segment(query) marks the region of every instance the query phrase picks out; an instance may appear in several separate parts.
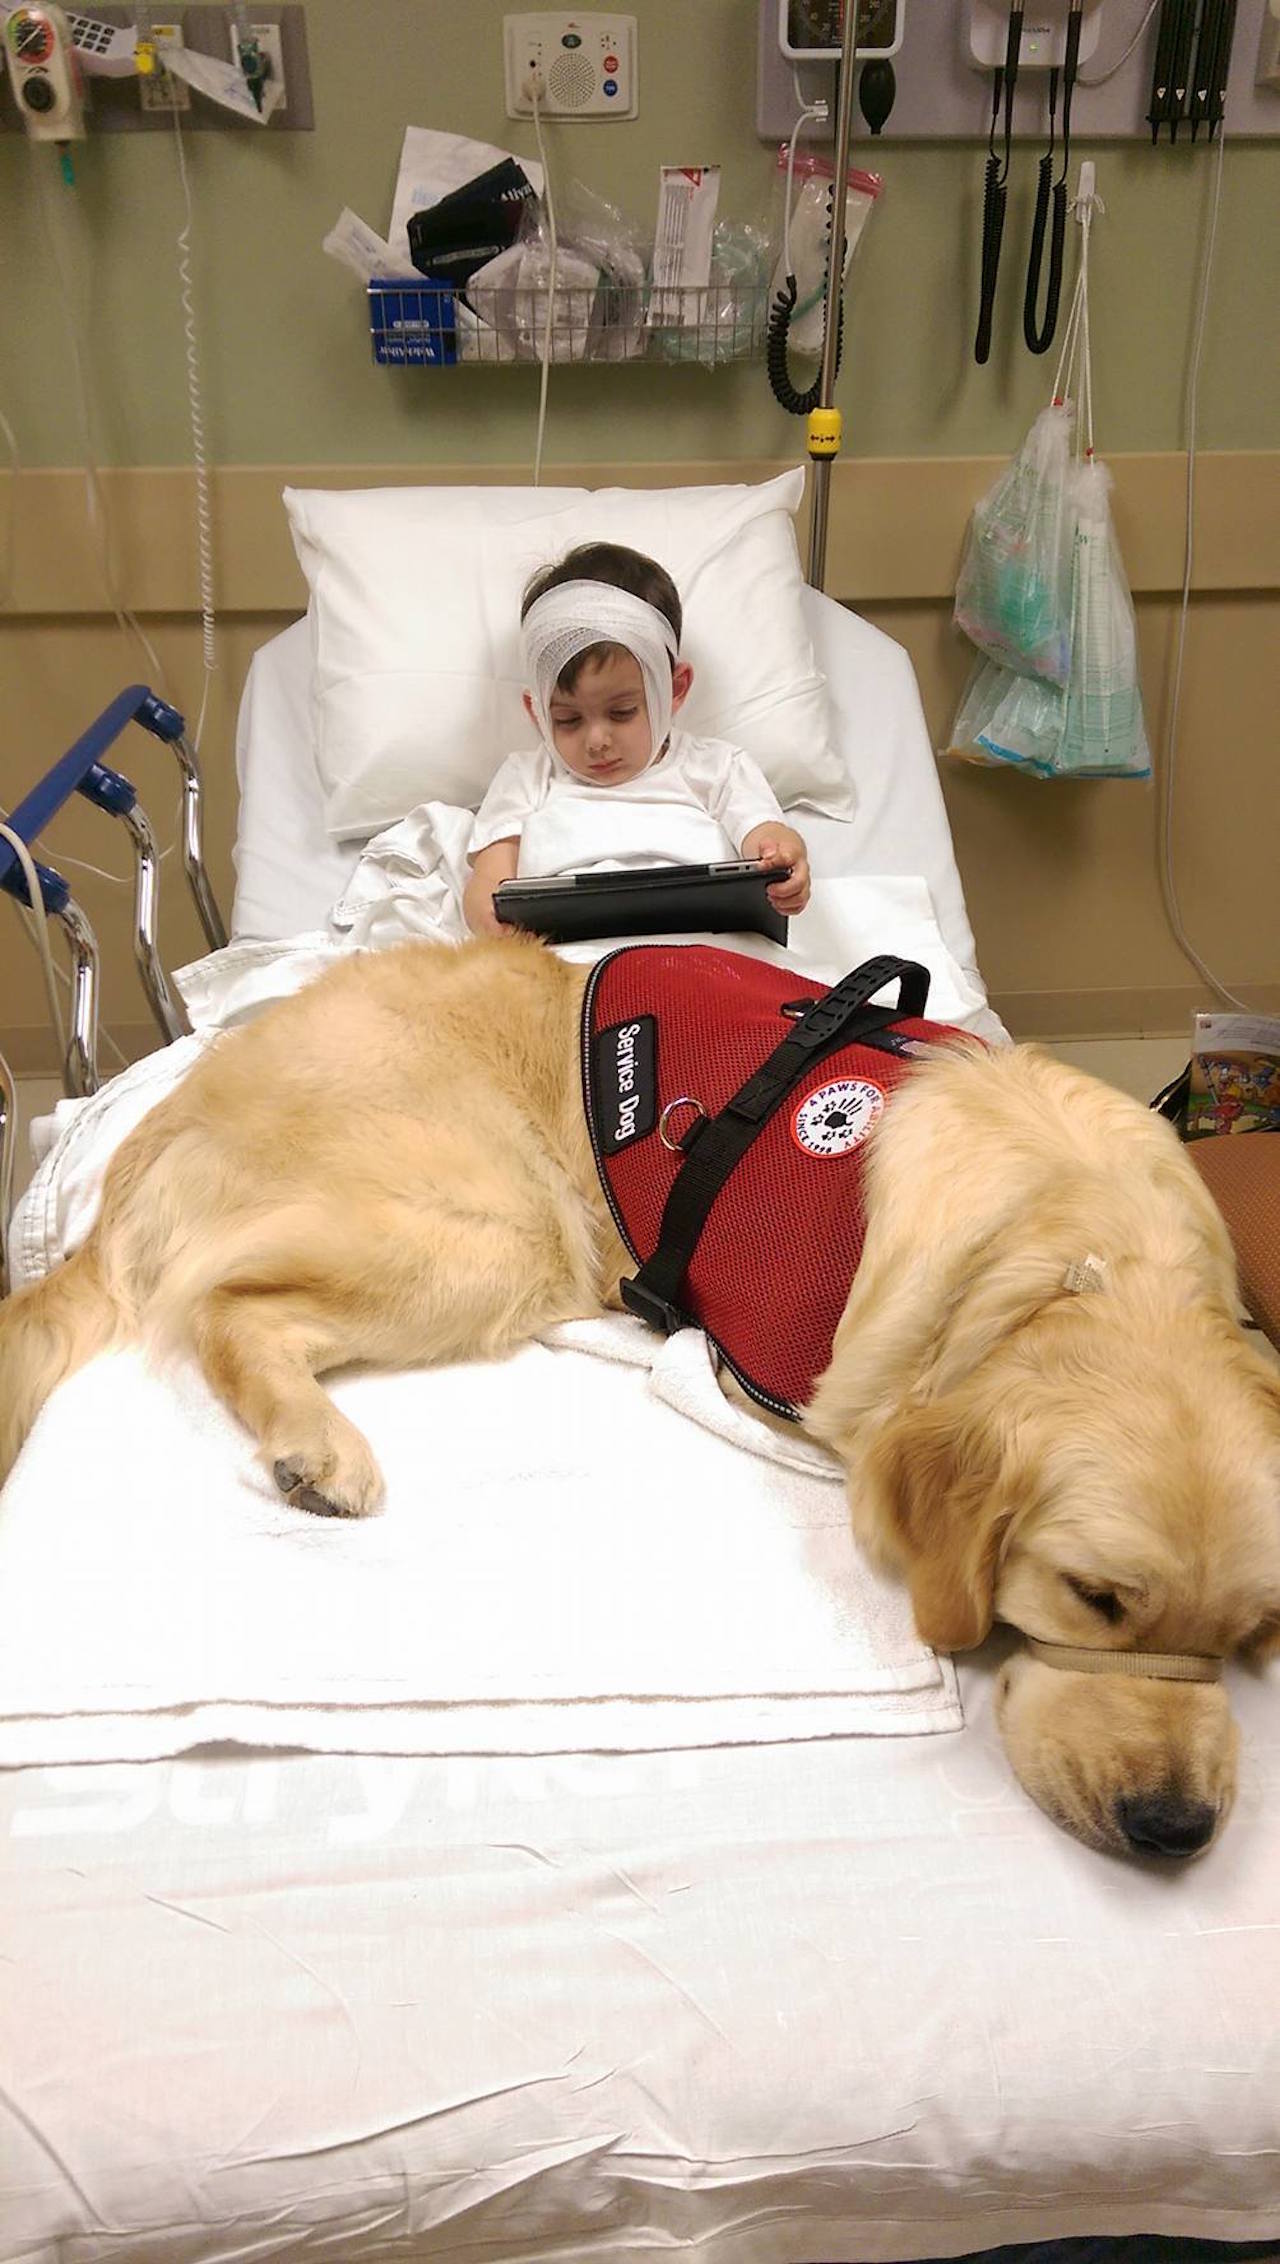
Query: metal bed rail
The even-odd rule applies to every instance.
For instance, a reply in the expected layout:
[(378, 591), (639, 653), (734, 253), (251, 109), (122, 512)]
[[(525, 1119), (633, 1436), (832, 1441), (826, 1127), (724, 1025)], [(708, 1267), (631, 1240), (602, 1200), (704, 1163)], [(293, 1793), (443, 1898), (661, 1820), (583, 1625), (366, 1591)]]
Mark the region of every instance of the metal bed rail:
[[(190, 1028), (167, 979), (158, 946), (159, 865), (153, 832), (130, 781), (101, 759), (132, 722), (172, 749), (182, 776), (182, 864), (209, 949), (223, 948), (227, 934), (203, 861), (202, 783), (198, 757), (187, 739), (182, 715), (140, 683), (123, 689), (12, 811), (6, 823), (30, 849), (62, 806), (76, 793), (122, 824), (130, 840), (134, 864), (133, 949), (140, 978), (163, 1042), (170, 1043)], [(94, 931), (59, 872), (36, 861), (35, 868), (45, 914), (61, 926), (71, 961), (71, 1005), (62, 1079), (68, 1097), (84, 1097), (97, 1089), (99, 955)], [(0, 1071), (0, 1296), (8, 1290), (6, 1234), (10, 1207), (15, 1095)], [(30, 894), (20, 860), (9, 842), (0, 837), (0, 887), (25, 905)]]

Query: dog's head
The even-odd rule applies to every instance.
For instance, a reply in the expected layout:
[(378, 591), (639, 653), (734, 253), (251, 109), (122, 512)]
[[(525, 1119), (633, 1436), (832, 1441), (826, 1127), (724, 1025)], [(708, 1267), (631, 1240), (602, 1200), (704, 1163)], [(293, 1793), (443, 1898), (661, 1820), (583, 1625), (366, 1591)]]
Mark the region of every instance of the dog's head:
[[(908, 1578), (921, 1637), (947, 1652), (979, 1644), (996, 1618), (1053, 1644), (1213, 1658), (1280, 1649), (1280, 1381), (1226, 1317), (1183, 1304), (1160, 1313), (1158, 1335), (1135, 1335), (1121, 1300), (1070, 1299), (939, 1399), (902, 1407), (874, 1438), (857, 1479), (877, 1496), (877, 1520)], [(996, 1714), (1013, 1767), (1029, 1794), (1062, 1826), (1096, 1847), (1173, 1857), (1198, 1853), (1216, 1834), (1234, 1796), (1237, 1734), (1222, 1684), (1064, 1670), (1020, 1651), (1000, 1673)], [(1137, 1346), (1157, 1341), (1159, 1358), (1143, 1360)]]

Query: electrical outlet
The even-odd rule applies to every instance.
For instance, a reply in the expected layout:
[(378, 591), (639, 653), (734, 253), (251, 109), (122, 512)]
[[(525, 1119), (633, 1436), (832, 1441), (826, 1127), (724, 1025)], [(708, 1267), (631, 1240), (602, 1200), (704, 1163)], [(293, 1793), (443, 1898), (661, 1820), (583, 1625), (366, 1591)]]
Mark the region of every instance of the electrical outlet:
[[(175, 77), (164, 68), (162, 59), (154, 71), (139, 77), (141, 109), (149, 113), (188, 112), (191, 106), (191, 90), (185, 82)], [(185, 43), (182, 27), (175, 23), (152, 23), (157, 56), (162, 58), (166, 49), (182, 48)]]
[[(270, 83), (280, 90), (272, 105), (272, 115), (281, 115), (287, 111), (287, 90), (284, 62), (282, 28), (280, 23), (252, 22), (251, 29), (270, 65)], [(231, 60), (239, 62), (239, 43), (234, 18), (230, 26), (229, 39)]]

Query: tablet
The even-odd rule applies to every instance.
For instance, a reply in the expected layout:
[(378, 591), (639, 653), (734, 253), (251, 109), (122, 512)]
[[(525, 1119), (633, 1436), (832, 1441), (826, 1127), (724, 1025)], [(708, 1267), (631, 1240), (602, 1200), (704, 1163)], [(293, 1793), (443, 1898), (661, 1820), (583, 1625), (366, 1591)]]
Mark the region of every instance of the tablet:
[(729, 863), (644, 867), (510, 880), (500, 884), (494, 895), (494, 912), (501, 923), (528, 929), (554, 942), (573, 942), (601, 937), (736, 931), (758, 933), (784, 944), (789, 922), (768, 900), (767, 889), (790, 872), (788, 864), (763, 865), (746, 860)]

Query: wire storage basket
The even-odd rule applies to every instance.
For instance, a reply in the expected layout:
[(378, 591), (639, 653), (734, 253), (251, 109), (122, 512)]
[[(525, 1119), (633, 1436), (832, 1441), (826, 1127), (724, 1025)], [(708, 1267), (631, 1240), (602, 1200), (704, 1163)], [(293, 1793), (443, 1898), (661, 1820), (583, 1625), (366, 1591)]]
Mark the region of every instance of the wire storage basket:
[(539, 363), (545, 354), (551, 363), (691, 362), (705, 367), (763, 358), (769, 301), (768, 284), (739, 279), (715, 281), (706, 288), (673, 288), (602, 281), (591, 287), (556, 287), (548, 332), (548, 292), (535, 287), (469, 286), (465, 293), (439, 282), (375, 278), (367, 285), (373, 357), (376, 364), (450, 366), (462, 363)]

